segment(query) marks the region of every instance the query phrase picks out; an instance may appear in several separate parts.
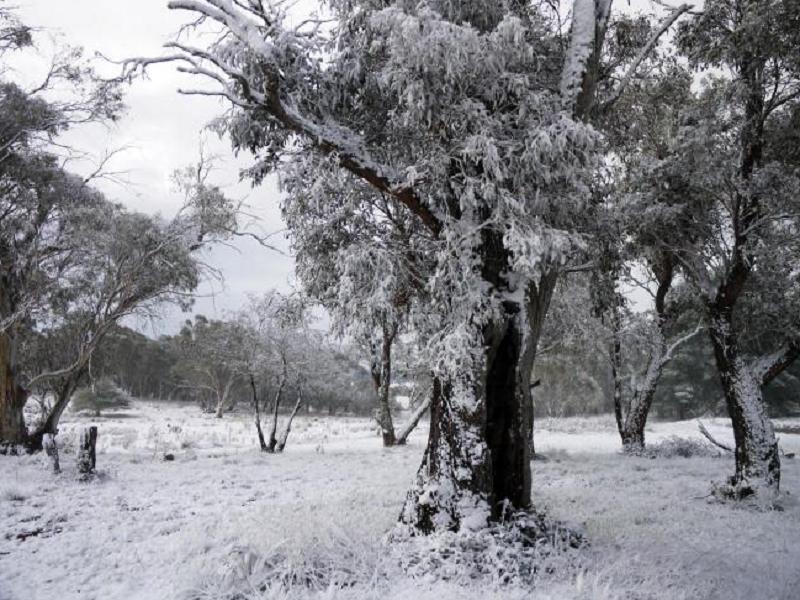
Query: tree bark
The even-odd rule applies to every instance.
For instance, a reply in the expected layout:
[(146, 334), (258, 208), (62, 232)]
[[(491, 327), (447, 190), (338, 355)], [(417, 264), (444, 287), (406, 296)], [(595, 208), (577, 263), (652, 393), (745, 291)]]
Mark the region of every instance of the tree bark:
[(505, 301), (502, 306), (502, 314), (484, 325), (471, 348), (472, 369), (438, 374), (433, 378), (429, 439), (415, 483), (408, 495), (399, 521), (411, 534), (480, 529), (492, 521), (499, 521), (511, 511), (529, 509), (531, 498), (530, 444), (532, 420), (530, 380), (537, 338), (532, 332), (538, 332), (549, 301), (547, 290), (552, 288), (544, 277), (540, 286), (528, 285), (523, 302)]
[(61, 472), (59, 458), (58, 448), (55, 436), (51, 434), (45, 434), (43, 441), (44, 448), (47, 454), (51, 459), (53, 466), (53, 471), (57, 474)]
[(260, 448), (262, 452), (267, 452), (268, 448), (265, 439), (261, 425), (261, 419), (259, 401), (254, 377), (250, 374), (250, 382), (252, 393), (252, 397), (254, 409), (254, 417)]
[(96, 450), (97, 426), (91, 426), (82, 430), (80, 438), (80, 445), (77, 463), (79, 473), (85, 476), (91, 475), (95, 471), (96, 465)]
[(218, 399), (215, 414), (216, 418), (222, 418), (226, 407), (227, 402), (233, 382), (233, 377), (230, 377), (225, 384), (223, 389), (217, 391)]
[(273, 409), (273, 418), (271, 426), (267, 448), (267, 452), (274, 453), (278, 442), (277, 439), (277, 428), (279, 409), (286, 380), (286, 366), (284, 361), (284, 370), (279, 380), (278, 387), (275, 395)]
[(709, 332), (728, 411), (732, 422), (735, 444), (735, 471), (730, 480), (732, 494), (738, 498), (746, 497), (764, 488), (769, 492), (778, 492), (780, 483), (780, 459), (777, 441), (763, 399), (760, 380), (751, 365), (747, 364), (740, 352), (737, 337), (733, 328), (730, 308), (724, 308), (715, 303), (709, 307), (710, 325)]
[(16, 349), (16, 338), (12, 326), (5, 331), (0, 333), (0, 447), (13, 447), (27, 443), (27, 429), (25, 423), (23, 410), (28, 397), (27, 391), (19, 385), (17, 378)]
[(397, 436), (395, 443), (395, 445), (405, 445), (411, 432), (415, 429), (422, 417), (428, 410), (430, 408), (431, 400), (429, 395), (419, 406), (411, 416), (406, 424)]
[(379, 365), (374, 359), (371, 367), (373, 380), (378, 397), (377, 420), (380, 427), (384, 447), (390, 447), (395, 445), (396, 439), (390, 405), (391, 365), (391, 352), (393, 343), (397, 333), (397, 325), (394, 323), (388, 324), (384, 318), (381, 328), (381, 348)]
[(674, 277), (674, 262), (671, 254), (665, 253), (651, 264), (657, 283), (655, 298), (656, 327), (643, 379), (633, 391), (627, 406), (623, 407), (622, 392), (619, 370), (621, 359), (621, 344), (619, 334), (620, 323), (618, 313), (615, 318), (614, 344), (612, 362), (612, 373), (614, 377), (614, 399), (615, 413), (624, 453), (640, 454), (645, 448), (645, 429), (650, 409), (664, 368), (669, 358), (667, 343), (667, 330), (670, 323), (670, 316), (667, 312), (666, 298), (671, 288)]
[(302, 386), (298, 383), (298, 393), (296, 402), (286, 424), (286, 426), (280, 440), (277, 445), (276, 452), (280, 453), (284, 451), (288, 438), (293, 420), (299, 410), (302, 403)]
[(45, 434), (57, 435), (58, 431), (58, 425), (61, 417), (86, 370), (87, 366), (85, 364), (64, 378), (55, 394), (56, 400), (50, 411), (45, 419), (28, 437), (26, 445), (29, 452), (40, 452), (43, 448), (43, 438)]

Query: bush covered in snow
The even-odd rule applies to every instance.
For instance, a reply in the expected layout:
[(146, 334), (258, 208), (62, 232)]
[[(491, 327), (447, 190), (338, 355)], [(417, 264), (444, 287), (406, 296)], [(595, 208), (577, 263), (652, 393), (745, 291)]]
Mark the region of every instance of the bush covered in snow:
[(72, 410), (77, 411), (92, 410), (97, 417), (104, 410), (129, 407), (130, 399), (128, 395), (111, 380), (107, 378), (101, 378), (91, 385), (77, 390), (72, 399)]
[(698, 439), (675, 436), (671, 436), (661, 441), (647, 446), (642, 453), (642, 455), (650, 458), (671, 458), (714, 457), (719, 456), (720, 452), (712, 445), (704, 441)]

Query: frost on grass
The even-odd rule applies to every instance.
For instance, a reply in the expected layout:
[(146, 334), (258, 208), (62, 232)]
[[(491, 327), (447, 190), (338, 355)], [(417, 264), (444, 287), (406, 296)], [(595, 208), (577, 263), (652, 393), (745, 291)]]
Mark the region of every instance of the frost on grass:
[(187, 600), (243, 600), (247, 598), (386, 598), (400, 590), (422, 590), (437, 587), (456, 591), (452, 597), (459, 597), (476, 587), (490, 593), (533, 591), (540, 579), (573, 581), (579, 578), (585, 542), (582, 533), (549, 519), (542, 514), (519, 514), (511, 521), (478, 531), (440, 532), (432, 535), (398, 538), (391, 535), (379, 541), (358, 527), (338, 526), (312, 515), (305, 515), (302, 526), (281, 532), (289, 536), (267, 549), (235, 544), (230, 546), (216, 568), (207, 573), (196, 586), (186, 589), (181, 597)]

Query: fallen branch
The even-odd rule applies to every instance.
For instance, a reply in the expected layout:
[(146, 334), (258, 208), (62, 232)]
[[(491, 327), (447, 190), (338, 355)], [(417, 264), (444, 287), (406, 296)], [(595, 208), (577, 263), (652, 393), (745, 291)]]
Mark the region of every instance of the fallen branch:
[(397, 437), (396, 440), (396, 445), (405, 445), (410, 434), (430, 407), (431, 401), (430, 397), (427, 397), (420, 405), (417, 409), (411, 416), (408, 422)]
[(734, 453), (734, 450), (728, 446), (717, 441), (709, 432), (702, 423), (698, 419), (698, 425), (700, 433), (714, 445), (728, 452)]

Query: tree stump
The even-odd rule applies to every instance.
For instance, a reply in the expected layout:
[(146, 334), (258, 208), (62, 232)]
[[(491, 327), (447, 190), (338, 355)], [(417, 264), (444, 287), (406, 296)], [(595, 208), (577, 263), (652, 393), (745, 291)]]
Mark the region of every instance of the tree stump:
[(59, 458), (58, 449), (54, 434), (46, 433), (43, 437), (43, 447), (47, 456), (51, 459), (53, 466), (53, 471), (57, 474), (61, 472)]
[(80, 442), (78, 457), (78, 472), (85, 477), (94, 473), (96, 464), (96, 452), (97, 426), (92, 426), (81, 431)]

